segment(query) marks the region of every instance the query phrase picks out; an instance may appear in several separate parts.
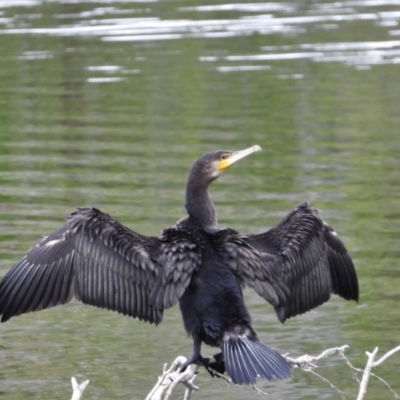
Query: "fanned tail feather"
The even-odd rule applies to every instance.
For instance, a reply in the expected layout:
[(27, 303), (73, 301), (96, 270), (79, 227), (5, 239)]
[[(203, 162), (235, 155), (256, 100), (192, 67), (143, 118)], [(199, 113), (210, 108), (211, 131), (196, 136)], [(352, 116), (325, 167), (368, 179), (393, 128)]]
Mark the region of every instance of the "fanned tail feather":
[(291, 367), (287, 360), (278, 353), (257, 340), (252, 339), (247, 336), (242, 336), (236, 340), (224, 340), (222, 345), (225, 367), (226, 371), (233, 383), (240, 385), (247, 384), (254, 384), (258, 377), (263, 377), (271, 381), (279, 379), (284, 379), (290, 377), (291, 373)]

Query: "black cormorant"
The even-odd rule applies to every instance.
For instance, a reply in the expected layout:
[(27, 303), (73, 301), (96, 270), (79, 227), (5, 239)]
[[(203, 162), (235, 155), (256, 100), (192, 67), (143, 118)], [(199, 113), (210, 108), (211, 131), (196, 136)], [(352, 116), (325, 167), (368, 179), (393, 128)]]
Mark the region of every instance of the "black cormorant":
[(271, 380), (289, 377), (291, 372), (289, 363), (278, 353), (260, 342), (251, 325), (251, 318), (243, 300), (242, 285), (249, 286), (274, 307), (278, 318), (281, 322), (318, 306), (327, 301), (332, 292), (348, 300), (358, 300), (358, 284), (355, 269), (345, 247), (334, 231), (321, 218), (316, 210), (305, 203), (294, 209), (275, 227), (264, 233), (245, 236), (230, 228), (218, 228), (215, 209), (207, 191), (208, 185), (233, 163), (262, 148), (254, 146), (242, 151), (217, 151), (204, 155), (195, 162), (189, 173), (186, 190), (186, 217), (178, 221), (174, 227), (163, 230), (160, 237), (147, 237), (130, 230), (108, 215), (94, 208), (81, 208), (70, 215), (63, 226), (51, 233), (30, 250), (6, 275), (0, 283), (0, 312), (2, 323), (14, 316), (70, 302), (74, 297), (84, 303), (111, 310), (157, 324), (161, 322), (164, 311), (179, 302), (185, 327), (194, 342), (193, 354), (185, 364), (206, 362), (201, 355), (201, 343), (222, 349), (223, 368), (235, 384), (254, 384), (258, 375)]

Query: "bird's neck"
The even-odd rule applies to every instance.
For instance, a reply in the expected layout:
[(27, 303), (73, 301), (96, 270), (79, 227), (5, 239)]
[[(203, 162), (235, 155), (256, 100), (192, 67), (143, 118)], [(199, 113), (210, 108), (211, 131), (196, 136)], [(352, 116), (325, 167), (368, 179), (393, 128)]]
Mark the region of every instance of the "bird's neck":
[(208, 194), (207, 187), (208, 185), (204, 186), (192, 181), (193, 182), (188, 182), (186, 190), (186, 209), (189, 215), (188, 222), (203, 229), (212, 229), (217, 228), (217, 217), (214, 205)]

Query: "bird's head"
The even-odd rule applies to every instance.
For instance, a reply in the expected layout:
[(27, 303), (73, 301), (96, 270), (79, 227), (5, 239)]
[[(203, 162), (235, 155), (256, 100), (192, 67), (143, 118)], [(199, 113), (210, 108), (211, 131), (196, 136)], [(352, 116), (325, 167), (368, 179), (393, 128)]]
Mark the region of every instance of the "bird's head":
[(192, 179), (200, 179), (207, 185), (219, 177), (220, 174), (238, 161), (255, 152), (261, 151), (261, 146), (255, 145), (244, 150), (236, 151), (221, 150), (208, 153), (199, 158), (194, 164), (191, 170)]

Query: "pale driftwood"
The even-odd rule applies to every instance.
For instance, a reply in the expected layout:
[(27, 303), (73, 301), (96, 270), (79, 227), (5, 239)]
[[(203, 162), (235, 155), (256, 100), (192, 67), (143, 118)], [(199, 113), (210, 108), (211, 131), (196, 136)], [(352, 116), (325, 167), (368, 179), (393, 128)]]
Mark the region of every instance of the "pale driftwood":
[(307, 372), (311, 373), (319, 378), (336, 390), (342, 399), (346, 399), (344, 393), (339, 389), (331, 382), (326, 378), (319, 374), (313, 370), (319, 367), (315, 364), (320, 360), (332, 355), (337, 354), (344, 357), (344, 352), (350, 347), (347, 345), (342, 345), (344, 346), (327, 349), (317, 356), (303, 355), (295, 359), (290, 357), (286, 356), (286, 358), (293, 366), (298, 367)]
[[(184, 372), (180, 372), (180, 368), (187, 360), (184, 356), (179, 356), (174, 361), (169, 369), (167, 369), (167, 364), (164, 364), (163, 371), (156, 384), (146, 398), (146, 400), (168, 400), (177, 384), (180, 383), (184, 384), (186, 388), (184, 400), (189, 400), (192, 392), (199, 389), (193, 383), (200, 366), (191, 364)], [(304, 355), (294, 359), (295, 358), (286, 357), (291, 364), (300, 368), (306, 371), (312, 371), (316, 366), (314, 363), (337, 352), (344, 352), (349, 346), (341, 346), (343, 347), (329, 349), (317, 356)], [(267, 395), (254, 385), (253, 388), (259, 395)], [(327, 382), (339, 392), (341, 392), (331, 384), (328, 380), (320, 376), (320, 378)], [(223, 378), (230, 384), (229, 378), (216, 374)], [(314, 374), (319, 375), (314, 372)]]
[[(317, 356), (305, 355), (295, 358), (284, 356), (292, 365), (317, 376), (336, 390), (341, 397), (345, 399), (344, 394), (326, 378), (316, 373), (317, 363), (322, 359), (337, 354), (342, 358), (355, 373), (363, 373), (361, 382), (355, 374), (355, 380), (359, 383), (359, 391), (357, 400), (364, 400), (366, 394), (370, 376), (373, 376), (383, 383), (392, 393), (395, 398), (400, 398), (400, 397), (385, 380), (373, 373), (372, 369), (379, 366), (395, 353), (400, 352), (400, 346), (396, 347), (385, 354), (378, 360), (374, 361), (378, 351), (376, 347), (372, 353), (366, 352), (368, 359), (365, 369), (355, 368), (343, 353), (350, 347), (344, 344), (344, 346), (327, 349)], [(193, 392), (200, 389), (193, 384), (200, 366), (193, 364), (188, 366), (184, 372), (180, 372), (181, 367), (187, 360), (184, 356), (179, 356), (174, 361), (169, 369), (167, 369), (167, 364), (164, 365), (162, 374), (158, 379), (156, 384), (146, 398), (146, 400), (166, 400), (170, 399), (172, 392), (179, 383), (182, 383), (186, 388), (184, 396), (184, 400), (189, 400)], [(71, 378), (73, 393), (71, 400), (80, 400), (85, 389), (90, 381), (87, 380), (78, 385), (76, 378)], [(252, 387), (260, 394), (266, 395), (255, 386)], [(229, 378), (215, 373), (229, 382)]]
[(80, 400), (84, 391), (89, 383), (89, 380), (87, 380), (83, 382), (80, 384), (79, 385), (77, 381), (73, 376), (71, 379), (71, 382), (73, 390), (73, 394), (71, 400)]
[(363, 376), (360, 384), (360, 388), (357, 400), (364, 400), (366, 394), (370, 376), (372, 375), (376, 377), (388, 387), (388, 388), (393, 394), (395, 398), (400, 398), (398, 394), (394, 392), (388, 383), (381, 378), (372, 373), (372, 369), (380, 365), (385, 361), (391, 356), (396, 353), (400, 351), (400, 346), (398, 346), (391, 350), (382, 356), (379, 360), (375, 361), (375, 357), (378, 351), (378, 347), (376, 347), (372, 353), (366, 352), (368, 359), (366, 366), (363, 372)]
[[(315, 375), (327, 383), (338, 392), (342, 399), (346, 398), (342, 391), (340, 390), (326, 378), (315, 372), (315, 369), (318, 368), (317, 363), (322, 359), (337, 354), (343, 359), (354, 372), (359, 373), (364, 373), (361, 381), (355, 376), (355, 378), (359, 384), (359, 392), (357, 400), (364, 400), (370, 376), (374, 376), (387, 386), (395, 398), (400, 398), (393, 390), (386, 381), (371, 372), (372, 368), (379, 366), (391, 356), (400, 351), (400, 346), (393, 349), (388, 352), (377, 361), (374, 360), (378, 350), (377, 347), (372, 353), (366, 352), (368, 357), (368, 361), (364, 369), (360, 369), (353, 366), (343, 353), (349, 348), (348, 344), (344, 346), (327, 349), (317, 356), (305, 355), (295, 358), (284, 356), (292, 365)], [(182, 382), (186, 387), (184, 400), (189, 400), (192, 392), (199, 389), (193, 383), (199, 368), (199, 365), (191, 365), (183, 372), (179, 371), (181, 365), (186, 361), (185, 357), (179, 356), (173, 363), (169, 369), (166, 369), (167, 364), (164, 365), (162, 376), (159, 377), (157, 383), (146, 398), (146, 400), (168, 400), (177, 384)], [(257, 387), (252, 386), (258, 393), (264, 395)], [(226, 381), (230, 382), (226, 377), (222, 376)]]
[(180, 383), (184, 384), (186, 388), (184, 400), (189, 400), (193, 391), (197, 391), (198, 387), (194, 385), (194, 382), (199, 366), (195, 364), (192, 364), (187, 367), (184, 372), (180, 372), (181, 366), (188, 360), (182, 356), (178, 356), (174, 361), (169, 369), (166, 369), (168, 364), (164, 364), (163, 373), (158, 379), (158, 381), (146, 398), (146, 400), (168, 400), (177, 384)]
[(306, 354), (301, 356), (297, 358), (293, 358), (286, 356), (285, 357), (289, 363), (307, 371), (311, 370), (317, 367), (315, 363), (322, 359), (332, 355), (336, 353), (342, 355), (349, 347), (348, 345), (344, 345), (340, 347), (331, 348), (324, 351), (320, 354), (316, 356), (311, 356)]

